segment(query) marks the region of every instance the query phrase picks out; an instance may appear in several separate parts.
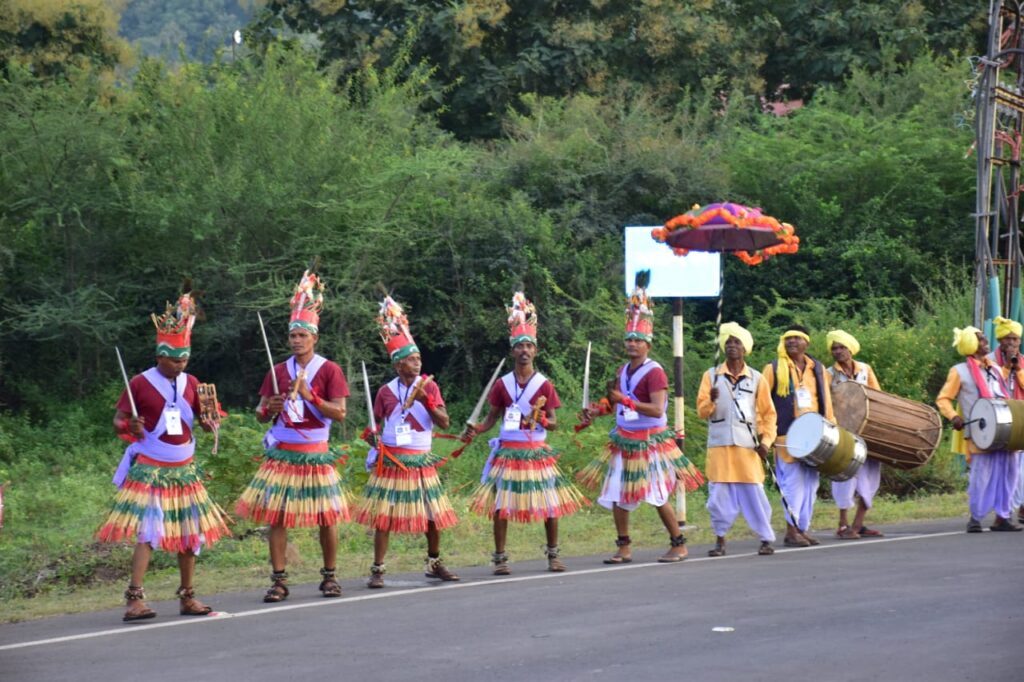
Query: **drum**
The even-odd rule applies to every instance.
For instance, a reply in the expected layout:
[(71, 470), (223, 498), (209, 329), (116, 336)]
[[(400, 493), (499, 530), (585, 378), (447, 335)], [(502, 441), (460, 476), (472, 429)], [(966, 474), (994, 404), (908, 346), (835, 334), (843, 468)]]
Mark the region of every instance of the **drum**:
[(970, 413), (970, 437), (973, 443), (982, 450), (996, 450), (1011, 451), (1024, 450), (1024, 401), (1017, 400), (987, 399), (982, 398), (976, 401)]
[(907, 470), (922, 466), (932, 457), (940, 442), (942, 435), (942, 424), (937, 411), (928, 405), (873, 389), (863, 385), (848, 381), (832, 387), (832, 399), (835, 417), (839, 425), (864, 439), (868, 449), (868, 456), (896, 468)]
[(818, 469), (819, 473), (834, 481), (845, 481), (853, 477), (866, 460), (867, 450), (864, 440), (827, 420), (817, 413), (807, 413), (797, 418), (791, 425), (786, 436), (786, 447), (789, 455), (799, 460), (804, 464)]

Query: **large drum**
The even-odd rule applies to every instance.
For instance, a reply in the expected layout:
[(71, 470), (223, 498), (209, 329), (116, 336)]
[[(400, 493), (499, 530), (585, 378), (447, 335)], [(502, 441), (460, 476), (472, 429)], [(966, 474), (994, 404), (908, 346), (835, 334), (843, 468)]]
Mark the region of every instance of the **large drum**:
[(1013, 451), (1024, 450), (1024, 401), (1017, 400), (987, 399), (982, 398), (976, 401), (970, 413), (970, 437), (973, 443), (983, 450)]
[(922, 466), (932, 457), (940, 442), (942, 435), (942, 424), (937, 411), (928, 405), (873, 389), (854, 382), (845, 382), (832, 387), (832, 399), (835, 417), (839, 425), (863, 438), (868, 448), (868, 456), (896, 468), (907, 470)]
[(804, 464), (818, 469), (819, 473), (835, 481), (844, 481), (853, 477), (866, 460), (867, 450), (864, 440), (827, 420), (817, 413), (808, 413), (799, 417), (791, 424), (786, 437), (786, 447), (789, 455), (799, 460)]

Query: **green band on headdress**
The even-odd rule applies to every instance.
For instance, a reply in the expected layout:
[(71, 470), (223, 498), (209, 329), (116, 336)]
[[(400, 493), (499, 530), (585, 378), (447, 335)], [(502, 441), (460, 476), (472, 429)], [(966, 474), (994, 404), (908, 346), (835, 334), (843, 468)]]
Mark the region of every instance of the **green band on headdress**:
[(653, 335), (640, 332), (640, 331), (633, 330), (625, 333), (624, 338), (626, 340), (641, 340), (652, 344), (653, 339)]
[(510, 338), (510, 346), (513, 347), (519, 343), (525, 342), (529, 342), (537, 346), (537, 341), (536, 337), (525, 334), (521, 334)]
[(421, 353), (415, 344), (410, 345), (398, 349), (391, 353), (391, 358), (392, 362), (396, 362), (416, 353)]
[(186, 358), (190, 357), (190, 346), (180, 347), (174, 347), (164, 343), (159, 343), (156, 348), (156, 356), (163, 356), (173, 358)]
[(318, 335), (318, 327), (307, 322), (300, 320), (294, 320), (289, 325), (289, 331), (298, 328), (304, 329), (314, 335)]

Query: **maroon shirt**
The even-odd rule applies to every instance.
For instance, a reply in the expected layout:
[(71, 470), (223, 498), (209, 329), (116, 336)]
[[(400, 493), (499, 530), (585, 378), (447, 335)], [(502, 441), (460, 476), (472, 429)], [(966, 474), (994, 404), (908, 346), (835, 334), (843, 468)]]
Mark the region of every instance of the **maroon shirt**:
[[(145, 419), (145, 430), (152, 430), (158, 423), (165, 406), (165, 400), (157, 390), (142, 374), (133, 377), (129, 383), (139, 416)], [(187, 381), (184, 396), (179, 398), (190, 405), (197, 420), (200, 412), (200, 407), (197, 390), (198, 381), (194, 376), (186, 374)], [(190, 427), (182, 420), (182, 435), (176, 436), (164, 434), (158, 439), (169, 444), (178, 445), (189, 443), (192, 439), (192, 433)], [(116, 409), (131, 416), (131, 405), (128, 398), (127, 392), (123, 391), (116, 405)], [(161, 377), (171, 385), (171, 380), (161, 375)]]
[[(309, 389), (325, 400), (331, 401), (349, 396), (349, 391), (346, 379), (342, 370), (335, 362), (327, 360), (321, 367), (313, 379)], [(279, 393), (287, 395), (291, 390), (291, 381), (286, 362), (276, 364), (274, 368), (278, 383)], [(307, 408), (304, 412), (304, 421), (289, 426), (305, 430), (323, 427), (323, 423), (313, 415)], [(268, 398), (273, 396), (273, 387), (270, 373), (268, 372), (259, 392), (261, 396)]]
[[(544, 408), (546, 412), (555, 410), (561, 406), (559, 398), (553, 384), (547, 378), (530, 400), (529, 404), (534, 405), (539, 397), (543, 396), (547, 399)], [(509, 407), (513, 404), (513, 398), (506, 389), (503, 380), (499, 379), (493, 386), (488, 399), (490, 405), (502, 409)], [(520, 390), (525, 389), (526, 385), (521, 383), (516, 379), (517, 384)]]
[[(634, 384), (629, 382), (633, 389), (633, 393), (637, 401), (644, 403), (651, 403), (650, 397), (652, 392), (667, 390), (669, 385), (667, 374), (661, 367), (656, 367), (648, 372), (640, 381)], [(628, 365), (619, 368), (617, 376), (621, 377), (621, 373)], [(640, 372), (642, 368), (637, 368), (636, 373)], [(620, 388), (617, 383), (615, 388)]]
[[(390, 415), (398, 404), (398, 399), (386, 386), (382, 386), (377, 392), (373, 407), (375, 418), (378, 424), (382, 424), (386, 416)], [(437, 406), (445, 406), (439, 387), (432, 381), (424, 390), (426, 394), (432, 398)], [(414, 431), (422, 431), (426, 430), (415, 418), (410, 412), (405, 417), (404, 422), (409, 424)], [(400, 385), (402, 397), (406, 396), (406, 387)]]

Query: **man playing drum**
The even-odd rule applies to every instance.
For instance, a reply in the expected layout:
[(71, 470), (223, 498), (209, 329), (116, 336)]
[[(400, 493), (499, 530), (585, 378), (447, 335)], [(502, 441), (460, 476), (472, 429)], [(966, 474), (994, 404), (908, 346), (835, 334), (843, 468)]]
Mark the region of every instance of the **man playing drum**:
[(829, 385), (825, 375), (824, 365), (806, 353), (810, 340), (808, 329), (799, 325), (792, 325), (781, 336), (777, 350), (778, 358), (763, 368), (762, 375), (772, 391), (772, 398), (778, 417), (778, 437), (775, 443), (778, 484), (792, 511), (799, 518), (793, 519), (786, 512), (787, 528), (784, 544), (790, 547), (804, 547), (821, 543), (809, 534), (814, 504), (819, 482), (818, 469), (804, 465), (788, 454), (785, 444), (788, 430), (797, 417), (807, 413), (816, 412), (834, 424), (834, 418)]
[[(999, 346), (987, 357), (1000, 367), (1014, 400), (1024, 400), (1024, 363), (1021, 362), (1020, 353), (1021, 338), (1024, 327), (1018, 322), (997, 316), (994, 320), (996, 338)], [(1019, 455), (1020, 470), (1012, 501), (1011, 515), (1016, 508), (1018, 515), (1018, 521), (1024, 524), (1024, 455)]]
[[(980, 399), (1009, 398), (1009, 391), (1002, 374), (988, 358), (989, 344), (983, 333), (974, 327), (954, 330), (954, 347), (966, 360), (950, 369), (945, 383), (935, 401), (940, 413), (951, 421), (954, 429), (963, 432), (965, 450), (970, 460), (970, 468), (968, 490), (970, 517), (967, 527), (968, 534), (982, 532), (981, 521), (990, 511), (995, 512), (995, 523), (990, 528), (994, 531), (1018, 531), (1023, 530), (1011, 522), (1011, 502), (1019, 468), (1019, 453), (1003, 451), (982, 451), (974, 445), (971, 439), (971, 425), (966, 424), (962, 415), (969, 415), (973, 406)], [(958, 400), (959, 410), (953, 408), (953, 400)]]
[[(882, 532), (864, 527), (864, 518), (880, 485), (881, 463), (877, 460), (868, 458), (851, 479), (844, 481), (833, 481), (831, 485), (833, 498), (839, 510), (839, 527), (835, 536), (841, 539), (858, 539), (862, 537), (882, 537)], [(856, 338), (843, 330), (833, 330), (826, 335), (826, 344), (836, 363), (828, 369), (832, 389), (849, 380), (876, 390), (881, 390), (879, 383), (870, 365), (852, 359), (860, 351), (860, 345)], [(852, 526), (848, 524), (847, 510), (853, 506), (855, 495), (857, 507)]]
[(738, 324), (730, 322), (722, 325), (719, 332), (719, 343), (727, 361), (703, 374), (697, 397), (697, 410), (700, 417), (708, 420), (708, 433), (706, 471), (709, 484), (707, 507), (716, 537), (716, 546), (707, 553), (713, 557), (726, 555), (725, 537), (740, 511), (761, 542), (758, 555), (772, 555), (775, 534), (771, 526), (771, 507), (764, 489), (764, 471), (761, 460), (767, 458), (776, 434), (776, 412), (767, 383), (758, 372), (745, 363), (745, 356), (754, 348), (751, 334)]

